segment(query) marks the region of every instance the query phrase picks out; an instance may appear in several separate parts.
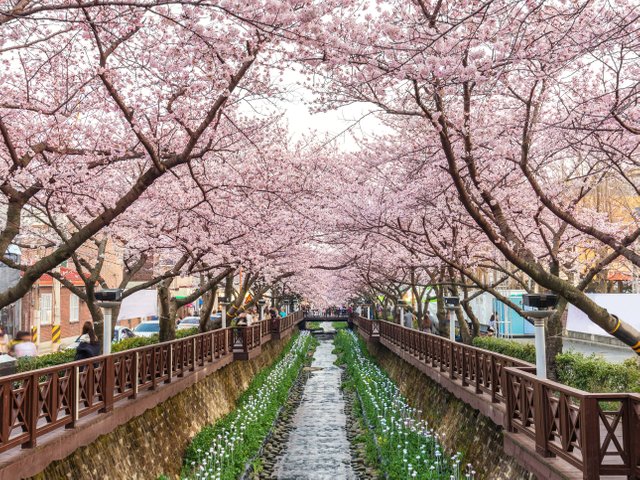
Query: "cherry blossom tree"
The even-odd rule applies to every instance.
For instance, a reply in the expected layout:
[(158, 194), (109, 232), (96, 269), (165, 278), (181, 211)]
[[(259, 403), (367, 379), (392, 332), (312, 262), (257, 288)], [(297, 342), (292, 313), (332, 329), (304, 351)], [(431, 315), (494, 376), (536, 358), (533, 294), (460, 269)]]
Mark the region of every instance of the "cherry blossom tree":
[(18, 242), (35, 223), (30, 217), (33, 204), (46, 204), (55, 217), (73, 217), (74, 221), (65, 226), (65, 239), (50, 238), (55, 249), (30, 265), (15, 265), (3, 255), (2, 262), (24, 271), (19, 283), (0, 294), (2, 307), (20, 298), (43, 273), (50, 271), (141, 199), (158, 180), (166, 175), (175, 178), (198, 169), (203, 161), (253, 144), (272, 120), (244, 114), (242, 108), (256, 98), (278, 92), (270, 75), (286, 30), (302, 29), (331, 6), (270, 1), (241, 5), (231, 2), (204, 5), (199, 2), (105, 2), (47, 3), (27, 1), (7, 3), (0, 12), (0, 61), (4, 67), (0, 76), (2, 86), (0, 106), (0, 200), (6, 212), (0, 235), (0, 251), (5, 252), (9, 244)]
[[(316, 60), (305, 64), (310, 72), (323, 79), (310, 84), (319, 91), (319, 103), (326, 108), (364, 101), (376, 107), (408, 144), (404, 150), (420, 153), (423, 165), (433, 164), (442, 171), (468, 217), (503, 257), (542, 287), (556, 292), (585, 312), (592, 321), (640, 353), (640, 332), (591, 300), (583, 291), (595, 273), (621, 255), (633, 261), (633, 243), (637, 238), (635, 222), (628, 224), (602, 222), (584, 200), (596, 181), (614, 172), (629, 184), (629, 168), (634, 162), (637, 138), (632, 126), (636, 120), (634, 75), (637, 57), (623, 49), (638, 42), (634, 30), (640, 7), (624, 2), (613, 4), (607, 2), (544, 4), (500, 1), (478, 2), (419, 1), (411, 2), (389, 2), (382, 6), (365, 3), (343, 9), (341, 18), (326, 26), (328, 31), (341, 33), (328, 42), (328, 35), (317, 39), (315, 50), (304, 54)], [(569, 226), (608, 245), (612, 249), (590, 263), (579, 282), (565, 278), (548, 252), (554, 250), (554, 237), (565, 238)]]

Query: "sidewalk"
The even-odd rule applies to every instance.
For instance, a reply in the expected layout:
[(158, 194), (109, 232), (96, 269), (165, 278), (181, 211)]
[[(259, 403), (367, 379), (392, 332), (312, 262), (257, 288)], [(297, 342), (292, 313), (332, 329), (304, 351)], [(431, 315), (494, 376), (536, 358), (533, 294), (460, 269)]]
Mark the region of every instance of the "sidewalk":
[[(38, 347), (38, 356), (42, 355), (52, 353), (52, 342), (50, 341), (40, 342), (40, 344)], [(70, 337), (62, 338), (61, 340), (60, 347), (66, 346), (74, 342), (78, 335)]]

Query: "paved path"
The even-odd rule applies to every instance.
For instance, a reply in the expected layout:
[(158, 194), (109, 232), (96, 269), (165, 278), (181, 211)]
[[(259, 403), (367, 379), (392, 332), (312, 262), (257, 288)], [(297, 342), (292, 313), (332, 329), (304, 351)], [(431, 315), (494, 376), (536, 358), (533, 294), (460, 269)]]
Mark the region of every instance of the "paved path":
[[(622, 363), (625, 359), (637, 357), (630, 348), (619, 347), (605, 344), (574, 339), (564, 338), (563, 345), (563, 352), (573, 351), (589, 355), (594, 353), (603, 357), (607, 360), (614, 363)], [(534, 338), (525, 338), (516, 340), (523, 343), (534, 343)]]
[(346, 434), (345, 402), (340, 389), (341, 379), (341, 371), (334, 363), (337, 357), (332, 352), (334, 345), (331, 340), (322, 340), (316, 350), (312, 366), (322, 370), (313, 371), (305, 386), (303, 399), (297, 410), (293, 420), (294, 429), (290, 433), (284, 454), (280, 456), (275, 467), (275, 477), (279, 480), (352, 480), (356, 478), (351, 466), (350, 446)]

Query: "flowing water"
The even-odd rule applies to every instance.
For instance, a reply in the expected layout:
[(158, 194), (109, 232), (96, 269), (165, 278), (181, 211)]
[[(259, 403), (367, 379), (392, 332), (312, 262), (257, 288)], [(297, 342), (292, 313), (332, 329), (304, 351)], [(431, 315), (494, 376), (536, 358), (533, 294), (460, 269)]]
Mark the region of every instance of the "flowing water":
[[(340, 389), (341, 379), (341, 370), (333, 364), (337, 357), (332, 352), (334, 346), (332, 340), (320, 340), (320, 344), (316, 349), (311, 367), (319, 369), (312, 372), (305, 386), (302, 400), (293, 419), (293, 429), (290, 433), (284, 452), (279, 458), (275, 467), (275, 477), (281, 480), (325, 480), (330, 479), (351, 480), (356, 478), (351, 465), (350, 445), (346, 435), (346, 427), (345, 402)], [(325, 331), (332, 330), (330, 323), (322, 323)]]

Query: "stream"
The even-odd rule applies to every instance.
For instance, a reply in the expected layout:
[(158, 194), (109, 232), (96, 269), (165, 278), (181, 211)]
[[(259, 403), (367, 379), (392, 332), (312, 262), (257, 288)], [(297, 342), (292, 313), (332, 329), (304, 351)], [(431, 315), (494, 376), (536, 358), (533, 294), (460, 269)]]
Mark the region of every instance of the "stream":
[[(280, 480), (316, 480), (337, 479), (354, 480), (356, 476), (351, 465), (350, 443), (347, 438), (346, 424), (345, 403), (340, 387), (341, 383), (341, 369), (333, 364), (337, 357), (332, 352), (334, 348), (333, 340), (321, 340), (315, 352), (311, 366), (313, 370), (304, 387), (302, 400), (295, 413), (287, 442), (275, 465), (274, 476)], [(333, 330), (330, 323), (322, 323), (325, 332)]]

